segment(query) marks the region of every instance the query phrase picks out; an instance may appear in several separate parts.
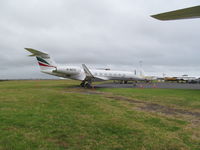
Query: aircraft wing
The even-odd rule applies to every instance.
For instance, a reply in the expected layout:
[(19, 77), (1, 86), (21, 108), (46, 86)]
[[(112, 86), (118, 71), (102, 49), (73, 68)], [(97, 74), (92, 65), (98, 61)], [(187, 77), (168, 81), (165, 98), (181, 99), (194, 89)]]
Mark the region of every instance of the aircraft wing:
[(108, 78), (104, 77), (94, 76), (85, 64), (82, 64), (83, 69), (86, 75), (86, 79), (90, 79), (98, 81), (104, 80), (108, 80)]
[(94, 77), (90, 71), (85, 64), (82, 64), (82, 66), (87, 78), (94, 78)]
[(159, 20), (165, 21), (166, 20), (171, 20), (184, 19), (199, 18), (200, 18), (200, 5), (198, 6), (191, 7), (189, 8), (181, 9), (173, 11), (163, 13), (154, 15), (150, 16)]

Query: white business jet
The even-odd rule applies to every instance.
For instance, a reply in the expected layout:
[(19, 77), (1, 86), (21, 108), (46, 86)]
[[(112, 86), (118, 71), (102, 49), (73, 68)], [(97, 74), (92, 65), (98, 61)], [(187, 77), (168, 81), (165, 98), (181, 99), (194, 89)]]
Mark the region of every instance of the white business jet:
[(41, 72), (52, 75), (64, 78), (68, 78), (70, 79), (83, 81), (80, 83), (81, 87), (86, 87), (90, 88), (93, 81), (98, 81), (113, 80), (117, 80), (124, 81), (126, 84), (128, 80), (129, 81), (144, 80), (144, 77), (141, 71), (139, 75), (136, 74), (136, 72), (126, 71), (115, 71), (108, 69), (90, 69), (84, 64), (82, 64), (82, 67), (74, 66), (57, 65), (50, 57), (49, 54), (30, 48), (24, 48), (28, 51), (32, 53), (33, 54), (28, 56), (35, 56), (37, 60), (41, 70)]

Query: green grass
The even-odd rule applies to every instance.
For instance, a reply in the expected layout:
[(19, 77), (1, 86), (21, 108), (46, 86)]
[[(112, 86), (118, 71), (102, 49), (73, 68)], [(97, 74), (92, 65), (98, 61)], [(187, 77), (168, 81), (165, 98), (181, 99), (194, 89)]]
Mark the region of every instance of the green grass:
[(151, 102), (156, 102), (161, 104), (172, 105), (183, 107), (190, 109), (200, 109), (200, 90), (193, 90), (175, 89), (102, 89), (102, 91), (109, 92), (111, 92), (115, 94), (130, 97), (136, 99), (140, 99)]
[[(139, 105), (125, 101), (118, 101), (107, 96), (107, 95), (122, 96), (143, 102), (154, 103), (161, 105), (166, 105), (173, 108), (181, 109), (198, 112), (200, 107), (200, 91), (196, 90), (145, 89), (90, 89), (92, 90), (72, 88), (80, 83), (76, 81), (72, 81), (60, 80), (58, 81), (16, 81), (0, 82), (0, 150), (63, 150), (67, 149), (72, 150), (138, 150), (177, 150), (181, 149), (185, 150), (190, 149), (198, 150), (200, 146), (200, 122), (198, 117), (186, 115), (169, 115), (158, 112), (151, 112), (139, 109)], [(87, 92), (93, 92), (93, 95)]]

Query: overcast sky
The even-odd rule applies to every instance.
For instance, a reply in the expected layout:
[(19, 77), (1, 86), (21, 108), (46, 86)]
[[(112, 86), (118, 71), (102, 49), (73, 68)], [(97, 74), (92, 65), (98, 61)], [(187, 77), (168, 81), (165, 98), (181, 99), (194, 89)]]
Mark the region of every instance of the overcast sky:
[(171, 0), (101, 0), (0, 0), (0, 78), (49, 78), (50, 76), (41, 73), (34, 57), (26, 57), (30, 54), (22, 48), (29, 47), (44, 51), (50, 54), (58, 64), (75, 64), (80, 65), (85, 62), (89, 67), (108, 67), (115, 69), (133, 70), (138, 67), (138, 61), (143, 60), (143, 68), (148, 75), (162, 75), (162, 73), (169, 75), (177, 75), (188, 74), (191, 76), (200, 76), (200, 19), (195, 19), (172, 21), (159, 21), (150, 17), (150, 15), (197, 5), (200, 5), (199, 0), (183, 0), (179, 1)]

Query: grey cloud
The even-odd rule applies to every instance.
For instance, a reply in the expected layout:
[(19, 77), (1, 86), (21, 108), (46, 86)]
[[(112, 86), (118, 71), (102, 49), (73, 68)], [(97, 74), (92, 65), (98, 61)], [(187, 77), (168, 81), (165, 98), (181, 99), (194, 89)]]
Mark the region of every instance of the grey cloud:
[(27, 57), (28, 53), (22, 48), (30, 47), (48, 52), (58, 63), (69, 64), (80, 64), (85, 63), (91, 66), (109, 66), (113, 68), (120, 68), (125, 69), (137, 67), (140, 60), (144, 62), (144, 69), (151, 74), (152, 73), (170, 72), (171, 74), (185, 71), (192, 74), (198, 75), (200, 61), (199, 56), (200, 52), (199, 49), (200, 45), (199, 41), (200, 37), (199, 31), (200, 19), (161, 22), (150, 17), (151, 14), (187, 7), (200, 4), (195, 0), (185, 0), (181, 3), (173, 0), (166, 1), (162, 0), (144, 1), (146, 0), (122, 0), (87, 0), (83, 1), (79, 0), (41, 0), (14, 0), (2, 0), (0, 3), (0, 60), (1, 58), (0, 68), (4, 71), (0, 74), (0, 78), (30, 78), (34, 76), (41, 77), (49, 77), (40, 73), (35, 59)]

